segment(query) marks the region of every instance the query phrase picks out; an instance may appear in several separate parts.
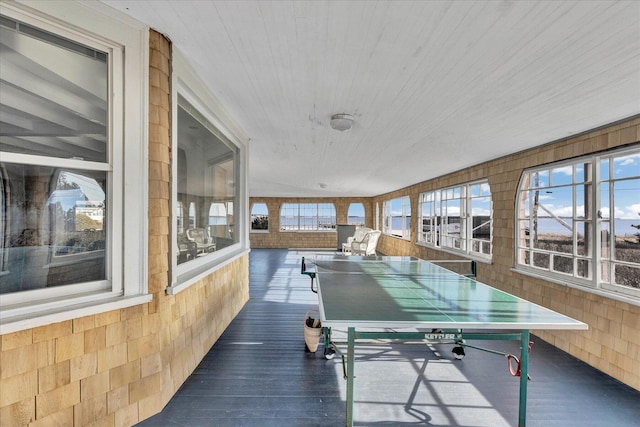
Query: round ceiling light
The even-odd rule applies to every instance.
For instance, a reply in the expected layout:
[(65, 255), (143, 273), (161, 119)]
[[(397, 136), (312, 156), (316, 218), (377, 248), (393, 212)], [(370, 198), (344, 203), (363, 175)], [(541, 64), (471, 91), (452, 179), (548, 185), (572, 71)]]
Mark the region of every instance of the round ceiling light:
[(352, 115), (346, 114), (336, 114), (331, 117), (330, 124), (331, 128), (335, 130), (343, 132), (351, 129), (355, 121)]

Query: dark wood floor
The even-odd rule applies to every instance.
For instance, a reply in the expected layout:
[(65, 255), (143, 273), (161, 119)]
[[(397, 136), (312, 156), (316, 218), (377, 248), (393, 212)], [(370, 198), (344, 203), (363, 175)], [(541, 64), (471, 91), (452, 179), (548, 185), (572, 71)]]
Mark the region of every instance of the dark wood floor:
[[(250, 255), (250, 301), (161, 413), (139, 424), (143, 426), (234, 426), (278, 427), (343, 426), (345, 421), (345, 384), (340, 357), (326, 361), (321, 349), (314, 353), (304, 352), (303, 321), (306, 311), (317, 307), (317, 297), (309, 289), (309, 278), (300, 274), (300, 259), (309, 253), (283, 250), (253, 249)], [(509, 375), (505, 357), (469, 348), (464, 360), (454, 360), (450, 345), (380, 344), (356, 347), (354, 424), (360, 426), (516, 426), (518, 415), (518, 379)], [(621, 427), (640, 426), (640, 392), (624, 385), (533, 336), (535, 342), (531, 354), (527, 426)], [(517, 342), (473, 342), (480, 346), (518, 354)]]

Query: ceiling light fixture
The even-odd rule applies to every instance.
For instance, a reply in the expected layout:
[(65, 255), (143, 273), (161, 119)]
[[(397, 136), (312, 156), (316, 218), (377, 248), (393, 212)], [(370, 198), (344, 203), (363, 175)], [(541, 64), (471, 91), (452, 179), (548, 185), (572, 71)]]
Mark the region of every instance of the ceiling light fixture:
[(354, 117), (348, 114), (336, 114), (331, 117), (330, 124), (331, 128), (335, 130), (343, 132), (351, 129), (354, 123)]

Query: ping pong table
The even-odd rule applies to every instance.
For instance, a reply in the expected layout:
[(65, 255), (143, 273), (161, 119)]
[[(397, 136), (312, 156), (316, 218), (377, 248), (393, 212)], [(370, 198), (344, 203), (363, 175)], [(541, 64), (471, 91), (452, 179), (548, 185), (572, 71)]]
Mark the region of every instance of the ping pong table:
[[(303, 257), (301, 271), (311, 277), (312, 288), (318, 295), (320, 316), (325, 335), (325, 356), (332, 357), (332, 351), (339, 349), (331, 339), (331, 328), (347, 329), (347, 347), (346, 362), (343, 355), (344, 375), (347, 382), (346, 399), (346, 426), (353, 426), (355, 348), (356, 342), (367, 340), (417, 340), (440, 343), (449, 342), (457, 345), (463, 357), (465, 346), (502, 354), (510, 358), (509, 367), (512, 375), (519, 376), (519, 411), (518, 426), (525, 427), (528, 372), (528, 358), (530, 347), (530, 330), (558, 329), (583, 330), (589, 328), (586, 324), (484, 284), (464, 275), (453, 272), (435, 263), (412, 257), (375, 256), (371, 257), (326, 255), (313, 257), (314, 270), (308, 270)], [(519, 340), (521, 349), (519, 357), (470, 345), (467, 340)], [(312, 287), (315, 278), (317, 291)]]

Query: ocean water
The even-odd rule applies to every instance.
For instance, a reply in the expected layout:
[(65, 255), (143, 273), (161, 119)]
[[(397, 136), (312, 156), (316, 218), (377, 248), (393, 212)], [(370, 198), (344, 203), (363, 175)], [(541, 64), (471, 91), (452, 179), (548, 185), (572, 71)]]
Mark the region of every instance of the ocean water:
[[(300, 217), (300, 226), (304, 229), (311, 229), (315, 228), (318, 223), (324, 225), (328, 228), (334, 228), (336, 222), (336, 218), (334, 217), (316, 218), (318, 217)], [(280, 217), (280, 227), (285, 228), (290, 228), (298, 226), (298, 218), (294, 217)], [(364, 217), (353, 217), (353, 216), (348, 219), (349, 223), (364, 223)]]
[[(638, 220), (626, 219), (616, 219), (614, 222), (615, 232), (617, 236), (632, 236), (640, 233), (639, 229), (633, 227), (633, 225), (640, 225), (640, 217)], [(550, 217), (543, 217), (538, 219), (539, 231), (546, 233), (565, 234), (569, 231), (560, 221)], [(572, 218), (559, 218), (565, 223), (571, 227), (572, 225)]]
[[(638, 220), (628, 219), (619, 219), (615, 220), (614, 224), (616, 235), (621, 236), (633, 236), (640, 232), (638, 229), (633, 227), (633, 225), (640, 225), (640, 217)], [(547, 233), (564, 234), (569, 230), (559, 221), (550, 217), (541, 217), (538, 221), (540, 231)], [(287, 217), (281, 217), (280, 222), (281, 227), (287, 228), (297, 226), (298, 223), (297, 218)], [(303, 228), (310, 228), (315, 227), (318, 220), (316, 217), (304, 217), (299, 220)], [(402, 229), (402, 217), (392, 217), (392, 230), (398, 230)], [(325, 218), (320, 218), (320, 224), (325, 224), (330, 229), (336, 222), (335, 217), (327, 217)], [(364, 217), (349, 217), (349, 223), (364, 223)], [(572, 218), (559, 218), (568, 225), (572, 226)], [(408, 217), (406, 221), (411, 221)]]

